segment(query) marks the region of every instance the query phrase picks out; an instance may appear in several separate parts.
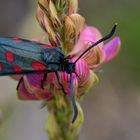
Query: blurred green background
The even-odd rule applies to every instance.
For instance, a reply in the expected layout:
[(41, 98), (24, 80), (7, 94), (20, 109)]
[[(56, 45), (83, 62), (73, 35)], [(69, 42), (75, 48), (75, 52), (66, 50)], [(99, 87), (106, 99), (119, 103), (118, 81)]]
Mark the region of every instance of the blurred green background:
[[(121, 37), (122, 45), (121, 52), (114, 60), (102, 67), (103, 72), (98, 73), (101, 82), (87, 94), (81, 103), (85, 114), (85, 122), (80, 135), (80, 140), (140, 140), (140, 89), (139, 85), (140, 81), (140, 47), (139, 43), (140, 37), (140, 1), (136, 0), (85, 0), (79, 0), (79, 12), (86, 18), (87, 24), (97, 27), (101, 31), (104, 36), (116, 21), (118, 24), (118, 28), (116, 34)], [(27, 102), (19, 101), (16, 96), (16, 82), (7, 77), (0, 77), (0, 140), (46, 140), (47, 138), (43, 129), (47, 113), (46, 109), (40, 110), (39, 108), (40, 102)], [(0, 36), (16, 36), (28, 39), (38, 37), (44, 33), (39, 26), (35, 18), (35, 13), (37, 2), (32, 0), (0, 0)]]

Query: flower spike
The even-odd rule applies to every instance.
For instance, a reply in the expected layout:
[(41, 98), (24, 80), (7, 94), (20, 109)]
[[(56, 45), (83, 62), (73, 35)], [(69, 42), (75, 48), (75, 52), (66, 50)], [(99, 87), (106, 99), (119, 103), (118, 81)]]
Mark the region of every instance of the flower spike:
[(116, 22), (112, 29), (110, 33), (96, 42), (88, 48), (78, 57), (74, 63), (75, 63), (86, 53), (91, 49), (93, 48), (100, 43), (110, 38), (114, 35), (117, 25), (117, 24)]

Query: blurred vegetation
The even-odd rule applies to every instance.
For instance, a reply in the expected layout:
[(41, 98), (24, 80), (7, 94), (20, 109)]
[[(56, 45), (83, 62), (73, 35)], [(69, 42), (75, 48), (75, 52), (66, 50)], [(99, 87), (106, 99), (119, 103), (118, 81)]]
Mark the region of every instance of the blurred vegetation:
[(87, 19), (88, 23), (95, 26), (101, 30), (105, 34), (108, 32), (111, 27), (113, 23), (117, 22), (118, 24), (117, 35), (121, 36), (122, 46), (121, 51), (119, 56), (118, 56), (116, 60), (111, 63), (109, 68), (110, 70), (108, 74), (110, 74), (110, 71), (114, 71), (114, 74), (116, 74), (116, 78), (115, 76), (114, 79), (118, 78), (121, 82), (128, 84), (135, 85), (135, 84), (139, 85), (140, 79), (140, 73), (139, 75), (140, 67), (140, 54), (139, 56), (140, 48), (140, 44), (139, 40), (140, 34), (139, 36), (140, 30), (140, 1), (136, 0), (93, 0), (95, 1), (86, 0), (86, 5), (85, 7), (84, 1), (80, 1), (80, 11)]

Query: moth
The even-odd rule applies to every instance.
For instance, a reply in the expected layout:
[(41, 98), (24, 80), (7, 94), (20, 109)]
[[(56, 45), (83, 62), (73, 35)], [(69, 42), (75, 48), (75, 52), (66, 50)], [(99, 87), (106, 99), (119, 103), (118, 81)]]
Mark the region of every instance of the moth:
[[(65, 72), (70, 75), (70, 93), (74, 114), (72, 121), (73, 124), (76, 119), (78, 114), (78, 110), (75, 101), (75, 99), (73, 91), (73, 83), (72, 74), (74, 73), (76, 74), (75, 70), (75, 66), (78, 60), (91, 49), (103, 41), (104, 41), (112, 37), (114, 33), (116, 28), (116, 24), (115, 24), (112, 29), (110, 33), (92, 45), (79, 55), (79, 57), (74, 61), (76, 62), (70, 62), (71, 57), (70, 56), (66, 56), (61, 48), (56, 46), (52, 46), (45, 44), (24, 39), (17, 38), (5, 37), (0, 38), (0, 76), (2, 76), (7, 75), (5, 76), (12, 75), (23, 74), (23, 75), (35, 73), (43, 73), (44, 75), (42, 80), (40, 84), (43, 90), (43, 84), (46, 80), (47, 76), (47, 73), (54, 72), (56, 75), (58, 82), (61, 87), (63, 92), (65, 93), (63, 86), (60, 81), (58, 74), (59, 71)], [(18, 84), (17, 88), (17, 90), (22, 80), (22, 77)]]

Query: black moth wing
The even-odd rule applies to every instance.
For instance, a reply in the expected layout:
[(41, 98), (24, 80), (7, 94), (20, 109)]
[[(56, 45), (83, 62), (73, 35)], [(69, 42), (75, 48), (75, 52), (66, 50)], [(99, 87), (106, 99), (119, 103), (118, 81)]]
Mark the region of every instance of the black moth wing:
[[(46, 52), (48, 57), (49, 55), (53, 58), (55, 58), (57, 55), (57, 59), (55, 59), (56, 63), (60, 61), (60, 57), (64, 57), (62, 51), (57, 47), (55, 47), (55, 48), (49, 45), (44, 44), (37, 42), (27, 40), (23, 39), (15, 38), (10, 38), (6, 37), (4, 38), (0, 38), (0, 73), (1, 77), (2, 75), (21, 74), (25, 74), (37, 72), (46, 71), (54, 71), (53, 67), (47, 65), (45, 60), (46, 58), (49, 62), (52, 59), (48, 60), (49, 59), (45, 57), (45, 54)], [(59, 68), (60, 70), (59, 66), (56, 70)]]
[[(0, 38), (0, 76), (6, 75), (27, 74), (41, 72), (53, 72), (62, 71), (62, 59), (65, 59), (65, 56), (62, 50), (58, 47), (53, 48), (48, 45), (43, 44), (27, 40), (23, 39), (15, 38)], [(72, 123), (76, 120), (78, 113), (78, 112), (74, 97), (72, 81), (72, 74), (71, 72), (70, 85), (70, 89), (72, 101), (72, 103), (74, 110), (74, 116), (72, 122)], [(58, 80), (59, 82), (59, 77)], [(18, 86), (17, 89), (19, 86), (18, 84)]]

